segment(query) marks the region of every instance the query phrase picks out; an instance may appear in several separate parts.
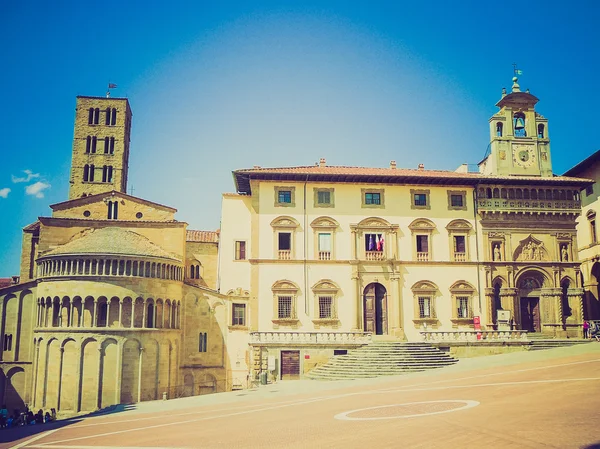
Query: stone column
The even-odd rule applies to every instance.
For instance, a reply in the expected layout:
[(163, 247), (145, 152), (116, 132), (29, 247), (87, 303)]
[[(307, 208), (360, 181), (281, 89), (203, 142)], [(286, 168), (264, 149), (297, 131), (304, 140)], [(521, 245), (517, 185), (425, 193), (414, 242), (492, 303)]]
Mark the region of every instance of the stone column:
[(143, 302), (143, 311), (142, 328), (146, 328), (147, 326), (146, 318), (147, 310), (147, 299), (144, 299)]
[(52, 298), (51, 301), (52, 301), (51, 318), (51, 327), (55, 327), (55, 314), (56, 316), (55, 310), (56, 306), (56, 302), (54, 298)]
[(153, 316), (153, 328), (158, 328), (158, 324), (157, 307), (157, 301), (158, 300), (154, 299), (153, 306), (153, 311), (154, 309)]
[(350, 258), (351, 260), (355, 260), (357, 259), (356, 248), (356, 241), (357, 233), (356, 228), (352, 227), (351, 228), (351, 254)]
[(130, 328), (134, 329), (135, 319), (135, 306), (136, 300), (137, 299), (133, 298), (131, 300), (131, 317)]
[(123, 300), (123, 298), (120, 298), (119, 301), (119, 310), (118, 327), (120, 328), (124, 327), (123, 325), (122, 318)]
[(110, 312), (111, 298), (107, 298), (106, 303), (107, 301), (107, 307), (106, 320), (105, 327), (110, 327)]
[(95, 298), (93, 300), (93, 312), (92, 323), (92, 327), (96, 327), (97, 325), (97, 308), (98, 300), (99, 299)]
[(100, 409), (102, 405), (101, 397), (101, 391), (103, 380), (104, 375), (103, 371), (104, 365), (103, 360), (104, 350), (102, 347), (102, 342), (99, 342), (98, 355), (98, 367), (97, 376), (98, 382), (96, 390), (96, 400), (97, 408)]
[(59, 367), (58, 374), (58, 378), (57, 399), (57, 410), (60, 410), (60, 406), (62, 385), (62, 377), (64, 358), (64, 347), (60, 347), (59, 349), (60, 353)]
[(140, 347), (139, 361), (138, 376), (138, 398), (137, 402), (141, 402), (141, 394), (142, 376), (143, 356), (143, 354), (144, 348)]
[(494, 288), (485, 288), (484, 293), (485, 294), (486, 308), (485, 306), (487, 316), (486, 319), (486, 330), (492, 330), (494, 325), (494, 303), (495, 299), (494, 294)]
[(116, 385), (115, 386), (115, 404), (119, 404), (121, 401), (122, 376), (123, 356), (123, 347), (124, 343), (121, 339), (117, 345), (117, 360), (121, 363), (118, 363), (116, 367), (116, 372), (114, 373)]
[(73, 327), (74, 305), (74, 300), (71, 296), (69, 300), (70, 302), (70, 307), (69, 322), (68, 326), (71, 327)]

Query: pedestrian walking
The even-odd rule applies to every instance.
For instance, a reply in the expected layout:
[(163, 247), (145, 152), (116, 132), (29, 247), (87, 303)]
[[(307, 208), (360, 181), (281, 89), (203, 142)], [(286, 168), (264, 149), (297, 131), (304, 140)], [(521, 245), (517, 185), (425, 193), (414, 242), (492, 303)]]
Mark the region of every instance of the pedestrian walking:
[(588, 335), (590, 326), (589, 321), (585, 320), (584, 319), (583, 328), (583, 337), (584, 339), (588, 339), (589, 337)]

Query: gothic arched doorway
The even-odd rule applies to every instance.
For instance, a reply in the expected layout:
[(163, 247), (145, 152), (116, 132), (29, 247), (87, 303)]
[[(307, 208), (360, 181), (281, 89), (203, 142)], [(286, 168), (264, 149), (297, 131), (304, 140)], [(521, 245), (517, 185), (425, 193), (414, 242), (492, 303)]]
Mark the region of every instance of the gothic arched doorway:
[(584, 317), (587, 319), (596, 320), (600, 319), (600, 297), (599, 293), (600, 275), (600, 263), (594, 262), (590, 271), (590, 277), (588, 285), (586, 285), (586, 300), (584, 304)]
[(384, 335), (388, 333), (387, 314), (387, 292), (384, 286), (378, 283), (371, 283), (364, 289), (363, 298), (364, 322), (364, 330), (367, 332), (371, 332), (376, 335)]
[(540, 301), (541, 291), (544, 281), (543, 276), (536, 272), (530, 272), (520, 277), (517, 285), (519, 293), (519, 317), (518, 321), (521, 329), (531, 332), (541, 332), (542, 328), (540, 309)]

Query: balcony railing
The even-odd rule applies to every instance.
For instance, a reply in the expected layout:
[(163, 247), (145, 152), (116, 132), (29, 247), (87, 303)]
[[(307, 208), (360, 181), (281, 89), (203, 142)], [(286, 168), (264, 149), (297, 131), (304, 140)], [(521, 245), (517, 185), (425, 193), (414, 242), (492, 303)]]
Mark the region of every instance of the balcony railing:
[(253, 344), (312, 344), (335, 344), (364, 345), (370, 343), (372, 339), (372, 333), (356, 332), (275, 332), (254, 332), (250, 333), (250, 343)]
[(319, 251), (318, 254), (319, 260), (331, 260), (331, 252), (329, 251)]
[(384, 258), (384, 252), (382, 251), (366, 251), (366, 260), (370, 261), (377, 260), (383, 260)]
[(522, 330), (502, 331), (491, 330), (489, 331), (463, 330), (465, 331), (422, 331), (421, 336), (424, 341), (432, 343), (443, 342), (464, 342), (487, 341), (528, 341), (527, 331)]
[(278, 253), (278, 259), (281, 260), (290, 260), (291, 258), (291, 250), (279, 250)]
[(581, 202), (573, 200), (553, 200), (519, 199), (492, 198), (494, 199), (478, 199), (478, 205), (480, 210), (518, 210), (538, 212), (544, 211), (571, 210), (577, 213), (581, 208)]
[(459, 262), (465, 262), (466, 260), (466, 253), (464, 252), (455, 252), (454, 255), (454, 261)]
[(427, 252), (417, 252), (417, 261), (423, 262), (428, 261), (429, 261), (429, 253)]

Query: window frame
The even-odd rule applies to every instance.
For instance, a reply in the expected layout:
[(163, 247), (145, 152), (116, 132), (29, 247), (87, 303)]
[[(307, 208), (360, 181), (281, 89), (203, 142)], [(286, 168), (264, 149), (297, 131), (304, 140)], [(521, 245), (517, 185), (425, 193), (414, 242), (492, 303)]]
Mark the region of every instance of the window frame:
[[(314, 188), (313, 190), (314, 208), (333, 208), (335, 203), (334, 198), (334, 194), (335, 192), (334, 188)], [(319, 203), (319, 193), (329, 193), (330, 197), (330, 203)]]
[[(296, 242), (296, 232), (299, 227), (298, 221), (291, 217), (287, 216), (280, 216), (271, 221), (271, 226), (273, 229), (273, 259), (278, 260), (295, 260)], [(279, 233), (290, 233), (290, 243), (289, 258), (281, 257), (282, 255), (281, 251), (287, 251), (285, 250), (279, 250)]]
[[(413, 294), (413, 304), (414, 310), (413, 317), (413, 321), (417, 326), (424, 325), (431, 325), (435, 327), (440, 323), (437, 314), (437, 298), (439, 295), (439, 289), (433, 282), (425, 280), (424, 281), (420, 281), (413, 285), (411, 289)], [(430, 317), (422, 317), (420, 311), (420, 298), (428, 298), (430, 302)]]
[[(339, 285), (329, 279), (322, 279), (312, 286), (313, 300), (313, 310), (314, 312), (312, 321), (316, 330), (322, 327), (337, 329), (340, 325), (340, 321), (338, 313), (338, 302), (340, 290)], [(328, 317), (321, 317), (321, 298), (331, 298), (331, 315)]]
[[(473, 231), (473, 227), (471, 223), (463, 219), (457, 219), (450, 222), (446, 227), (449, 238), (449, 250), (450, 260), (454, 262), (467, 262), (471, 260), (470, 251), (470, 236)], [(455, 249), (455, 237), (464, 237), (465, 243), (464, 260), (460, 260), (461, 258), (457, 256), (458, 252)]]
[[(377, 208), (381, 209), (385, 208), (385, 189), (381, 189), (361, 188), (361, 208)], [(368, 204), (366, 200), (367, 194), (379, 194), (379, 204), (369, 203)]]
[[(282, 326), (288, 326), (293, 328), (297, 328), (299, 324), (299, 321), (297, 313), (297, 299), (300, 289), (295, 283), (287, 280), (277, 281), (272, 287), (273, 299), (273, 319), (272, 317), (273, 328), (276, 329)], [(280, 318), (279, 297), (291, 297), (291, 302), (290, 317)]]
[[(459, 191), (455, 190), (449, 190), (447, 191), (448, 201), (448, 210), (454, 210), (452, 211), (461, 210), (465, 211), (468, 210), (466, 198), (467, 192), (463, 190)], [(456, 206), (452, 205), (452, 197), (454, 196), (461, 196), (462, 198), (462, 205), (460, 206)]]
[[(295, 186), (274, 186), (274, 207), (295, 207)], [(290, 191), (290, 202), (279, 202), (280, 192), (287, 192)]]
[[(472, 328), (474, 326), (473, 319), (475, 314), (474, 309), (476, 289), (469, 283), (465, 281), (457, 281), (449, 288), (452, 300), (452, 311), (451, 322), (453, 323), (453, 327), (463, 326), (467, 325)], [(463, 317), (459, 316), (458, 310), (459, 303), (461, 298), (467, 298), (467, 316)]]
[(208, 351), (208, 347), (207, 342), (208, 332), (199, 332), (198, 351), (198, 353), (207, 353)]
[[(234, 243), (234, 261), (243, 261), (247, 260), (247, 241), (245, 240), (235, 240)], [(243, 249), (242, 251), (242, 247), (243, 245)], [(239, 248), (238, 246), (239, 243)]]
[[(339, 223), (331, 217), (322, 216), (315, 219), (310, 225), (313, 230), (313, 238), (314, 242), (313, 249), (314, 254), (313, 259), (316, 261), (324, 261), (335, 260), (336, 256), (336, 232), (339, 227)], [(331, 235), (330, 241), (331, 249), (328, 259), (325, 255), (321, 256), (319, 235), (327, 233)]]
[[(231, 310), (231, 327), (240, 328), (247, 328), (247, 313), (246, 315), (247, 308), (245, 303), (233, 302)], [(242, 311), (241, 316), (236, 316), (236, 311)]]
[[(410, 189), (411, 203), (411, 209), (418, 210), (431, 210), (431, 197), (429, 189)], [(425, 195), (426, 201), (426, 205), (416, 205), (415, 200), (416, 202), (416, 195)]]

